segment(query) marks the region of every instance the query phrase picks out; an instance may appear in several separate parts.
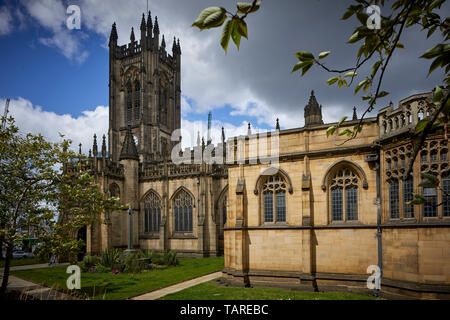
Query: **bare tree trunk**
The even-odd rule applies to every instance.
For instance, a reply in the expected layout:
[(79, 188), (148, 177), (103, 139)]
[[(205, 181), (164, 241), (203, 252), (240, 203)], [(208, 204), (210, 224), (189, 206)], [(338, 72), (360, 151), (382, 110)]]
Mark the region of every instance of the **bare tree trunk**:
[(10, 265), (10, 264), (12, 257), (13, 248), (13, 244), (9, 243), (7, 247), (6, 258), (4, 270), (3, 275), (2, 284), (0, 290), (0, 297), (6, 296), (5, 295), (9, 277)]

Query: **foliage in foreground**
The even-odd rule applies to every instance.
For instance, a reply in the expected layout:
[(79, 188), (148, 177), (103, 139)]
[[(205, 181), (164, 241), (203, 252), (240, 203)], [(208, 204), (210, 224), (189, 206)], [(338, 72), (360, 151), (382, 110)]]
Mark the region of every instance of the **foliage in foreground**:
[[(78, 230), (95, 222), (100, 222), (104, 213), (119, 209), (117, 198), (106, 198), (85, 165), (86, 157), (70, 150), (71, 141), (65, 139), (60, 142), (49, 142), (40, 134), (24, 133), (19, 130), (12, 117), (6, 119), (2, 117), (3, 124), (0, 133), (0, 208), (0, 240), (7, 245), (4, 275), (0, 291), (0, 295), (4, 295), (8, 283), (9, 269), (11, 264), (13, 248), (21, 244), (23, 240), (32, 236), (39, 239), (40, 244), (37, 254), (38, 258), (48, 260), (52, 254), (73, 262), (81, 247), (85, 245), (84, 241), (75, 239)], [(69, 165), (71, 170), (67, 170)]]
[(110, 250), (106, 250), (98, 256), (92, 255), (87, 255), (79, 265), (82, 271), (82, 272), (99, 273), (106, 273), (111, 272), (115, 274), (122, 273), (140, 273), (145, 270), (150, 270), (163, 267), (171, 266), (175, 266), (179, 264), (176, 251), (167, 251), (162, 253), (146, 250), (136, 250), (138, 251), (125, 255), (122, 251), (115, 249)]
[[(221, 270), (223, 267), (223, 257), (213, 257), (211, 258), (179, 258), (179, 265), (176, 267), (155, 268), (155, 270), (144, 270), (140, 273), (136, 274), (125, 273), (113, 274), (112, 272), (104, 273), (97, 273), (81, 272), (81, 290), (71, 290), (69, 293), (73, 295), (86, 296), (91, 299), (123, 299), (166, 287), (178, 283)], [(18, 277), (43, 284), (49, 287), (53, 287), (63, 291), (67, 291), (66, 283), (68, 275), (66, 272), (67, 266), (58, 266), (54, 267), (26, 270), (13, 271), (12, 274)]]

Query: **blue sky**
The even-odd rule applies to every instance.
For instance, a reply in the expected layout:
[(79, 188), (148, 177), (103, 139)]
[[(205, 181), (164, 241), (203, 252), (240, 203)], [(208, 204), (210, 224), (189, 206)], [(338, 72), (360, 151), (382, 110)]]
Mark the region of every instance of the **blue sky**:
[[(330, 76), (317, 68), (312, 68), (305, 78), (289, 72), (297, 61), (293, 54), (301, 49), (316, 52), (332, 50), (326, 62), (337, 67), (353, 65), (356, 47), (345, 44), (357, 22), (339, 20), (348, 4), (334, 1), (291, 1), (275, 2), (265, 1), (258, 12), (248, 16), (249, 40), (243, 39), (239, 52), (231, 42), (226, 56), (219, 44), (220, 30), (199, 31), (190, 26), (202, 9), (209, 5), (221, 5), (230, 9), (235, 2), (227, 0), (202, 1), (148, 0), (152, 16), (158, 15), (161, 33), (165, 36), (170, 51), (173, 36), (180, 38), (182, 55), (182, 127), (205, 127), (209, 109), (213, 114), (213, 139), (220, 140), (220, 128), (224, 125), (227, 136), (246, 133), (248, 120), (256, 130), (274, 129), (276, 118), (280, 118), (281, 128), (301, 127), (304, 123), (303, 109), (313, 88), (323, 109), (325, 123), (335, 121), (345, 115), (351, 116), (353, 106), (357, 106), (360, 115), (364, 108), (360, 98), (353, 95), (353, 89), (328, 88), (325, 82)], [(93, 133), (101, 135), (107, 132), (108, 118), (108, 54), (107, 43), (112, 23), (117, 23), (120, 45), (128, 43), (131, 27), (135, 28), (137, 40), (141, 15), (146, 9), (146, 0), (74, 0), (69, 3), (81, 7), (81, 30), (68, 30), (65, 24), (69, 2), (64, 0), (2, 0), (0, 4), (0, 62), (0, 107), (3, 112), (4, 99), (11, 98), (10, 112), (24, 130), (43, 133), (54, 140), (61, 131), (77, 143), (90, 144)], [(411, 94), (428, 91), (442, 82), (443, 72), (436, 72), (426, 78), (429, 62), (417, 58), (427, 49), (440, 40), (437, 33), (428, 40), (417, 30), (412, 30), (404, 37), (405, 51), (394, 54), (391, 67), (386, 74), (384, 89), (392, 94), (380, 101), (377, 109), (384, 107), (391, 100), (395, 103)]]

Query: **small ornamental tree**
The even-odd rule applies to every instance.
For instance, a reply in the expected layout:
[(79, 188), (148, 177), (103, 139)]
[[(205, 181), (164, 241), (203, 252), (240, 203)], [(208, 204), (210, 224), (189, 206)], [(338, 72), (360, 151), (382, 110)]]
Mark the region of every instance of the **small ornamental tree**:
[[(4, 272), (0, 291), (0, 295), (4, 295), (7, 287), (13, 248), (20, 245), (23, 239), (28, 238), (30, 228), (42, 244), (39, 251), (74, 258), (84, 243), (76, 239), (76, 234), (79, 229), (90, 225), (95, 221), (101, 218), (102, 214), (118, 209), (118, 198), (106, 198), (84, 165), (87, 161), (83, 155), (75, 153), (69, 149), (71, 141), (65, 139), (58, 143), (49, 142), (40, 134), (36, 135), (31, 133), (23, 134), (15, 124), (13, 118), (3, 119), (6, 125), (0, 132), (0, 236), (6, 244), (6, 258)], [(67, 165), (76, 159), (75, 169), (67, 170)]]

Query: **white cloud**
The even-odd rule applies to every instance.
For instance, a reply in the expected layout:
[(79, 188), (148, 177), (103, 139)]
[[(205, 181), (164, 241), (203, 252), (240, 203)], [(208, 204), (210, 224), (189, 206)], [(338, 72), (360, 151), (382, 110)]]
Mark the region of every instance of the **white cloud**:
[(81, 41), (87, 37), (85, 33), (78, 31), (67, 29), (66, 22), (67, 17), (66, 13), (66, 9), (61, 1), (49, 0), (36, 0), (32, 1), (22, 1), (22, 3), (29, 15), (33, 18), (43, 27), (50, 31), (52, 35), (51, 37), (45, 37), (38, 39), (41, 43), (47, 46), (56, 48), (67, 58), (81, 63), (88, 57), (88, 52), (84, 50)]
[[(108, 128), (109, 106), (98, 106), (93, 110), (83, 111), (81, 115), (77, 117), (67, 114), (57, 114), (53, 112), (45, 111), (42, 106), (35, 105), (30, 101), (19, 96), (17, 99), (11, 99), (9, 107), (9, 112), (8, 116), (13, 116), (21, 132), (26, 133), (42, 134), (47, 139), (54, 142), (61, 141), (60, 133), (64, 135), (64, 138), (72, 140), (72, 148), (77, 151), (79, 143), (82, 143), (82, 151), (87, 154), (92, 147), (94, 133), (97, 135), (99, 144), (104, 133), (107, 137)], [(183, 118), (181, 121), (183, 141), (183, 147), (193, 146), (197, 143), (197, 132), (200, 132), (200, 136), (207, 140), (207, 121), (190, 121)], [(237, 126), (230, 123), (214, 120), (211, 127), (211, 139), (214, 144), (221, 142), (223, 126), (226, 138), (247, 134), (248, 122), (243, 122)], [(252, 133), (261, 133), (266, 131), (260, 128), (252, 126)], [(0, 98), (0, 105), (4, 107), (6, 99)]]
[[(40, 133), (47, 139), (54, 142), (61, 141), (60, 132), (64, 137), (73, 141), (72, 149), (78, 150), (78, 144), (82, 142), (83, 148), (83, 152), (87, 153), (92, 147), (94, 132), (99, 137), (108, 132), (108, 124), (109, 108), (106, 106), (98, 106), (92, 111), (83, 111), (81, 115), (77, 117), (67, 114), (62, 115), (46, 111), (40, 106), (34, 105), (28, 100), (21, 97), (10, 101), (9, 109), (10, 113), (8, 115), (13, 116), (20, 130), (25, 133), (30, 132), (36, 134)], [(5, 99), (0, 99), (0, 106), (5, 106)]]
[(2, 6), (1, 8), (0, 6), (0, 35), (6, 35), (12, 32), (13, 29), (12, 22), (13, 21), (12, 16), (9, 10), (6, 6)]

